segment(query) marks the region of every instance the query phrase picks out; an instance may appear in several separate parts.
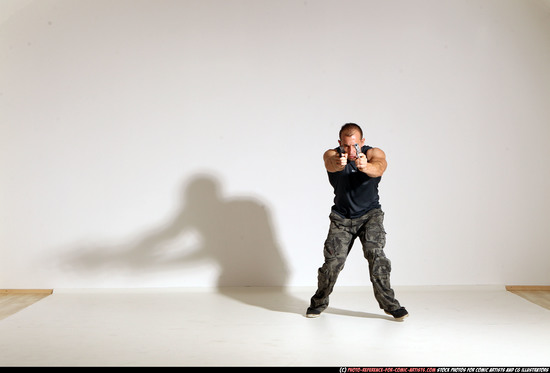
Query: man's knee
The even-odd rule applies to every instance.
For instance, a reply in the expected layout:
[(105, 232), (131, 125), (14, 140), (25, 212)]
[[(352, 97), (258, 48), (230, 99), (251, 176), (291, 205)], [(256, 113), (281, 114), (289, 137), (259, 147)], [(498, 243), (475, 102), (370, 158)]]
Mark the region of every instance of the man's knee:
[(372, 278), (376, 280), (386, 280), (389, 278), (391, 271), (391, 262), (385, 255), (382, 255), (375, 257), (372, 264), (371, 273)]
[(333, 257), (335, 258), (326, 259), (323, 265), (319, 270), (319, 275), (330, 276), (337, 275), (343, 268), (345, 264), (345, 258), (339, 258)]

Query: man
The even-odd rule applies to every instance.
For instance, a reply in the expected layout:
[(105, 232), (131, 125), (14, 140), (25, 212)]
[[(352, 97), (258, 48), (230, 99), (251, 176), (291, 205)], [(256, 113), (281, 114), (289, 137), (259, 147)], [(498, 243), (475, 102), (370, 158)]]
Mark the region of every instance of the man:
[(318, 317), (328, 306), (330, 295), (356, 238), (360, 239), (365, 257), (368, 261), (371, 282), (373, 286), (375, 297), (381, 309), (398, 320), (403, 320), (409, 314), (395, 298), (390, 285), (391, 264), (384, 251), (386, 233), (383, 224), (384, 215), (379, 202), (378, 185), (387, 167), (385, 154), (381, 149), (365, 146), (362, 129), (357, 124), (347, 123), (341, 129), (339, 135), (340, 147), (326, 151), (323, 156), (330, 184), (334, 187), (335, 196), (330, 218), (331, 223), (328, 235), (324, 245), (324, 263), (318, 271), (318, 289), (311, 299), (311, 303), (306, 313), (306, 317)]

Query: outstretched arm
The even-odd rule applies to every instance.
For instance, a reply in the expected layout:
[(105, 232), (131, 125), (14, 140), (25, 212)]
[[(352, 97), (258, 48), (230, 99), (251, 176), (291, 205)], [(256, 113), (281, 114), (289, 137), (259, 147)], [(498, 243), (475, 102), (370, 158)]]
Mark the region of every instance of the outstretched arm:
[(385, 171), (387, 167), (387, 163), (385, 153), (381, 149), (377, 148), (370, 148), (366, 154), (361, 153), (356, 161), (357, 168), (362, 172), (366, 173), (369, 177), (378, 177), (382, 176)]

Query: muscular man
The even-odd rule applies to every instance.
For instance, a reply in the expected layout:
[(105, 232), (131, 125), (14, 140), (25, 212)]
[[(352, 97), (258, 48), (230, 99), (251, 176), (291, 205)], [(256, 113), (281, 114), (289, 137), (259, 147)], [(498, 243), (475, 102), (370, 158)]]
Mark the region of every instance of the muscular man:
[(329, 182), (333, 186), (335, 195), (334, 202), (330, 216), (330, 226), (328, 235), (324, 245), (324, 263), (318, 271), (318, 289), (311, 299), (311, 303), (306, 313), (306, 317), (318, 317), (328, 306), (330, 295), (356, 238), (360, 239), (365, 257), (369, 265), (370, 279), (373, 286), (375, 297), (381, 309), (398, 320), (403, 320), (409, 314), (395, 298), (390, 282), (391, 263), (384, 253), (386, 235), (383, 224), (384, 213), (379, 202), (378, 185), (387, 166), (385, 154), (381, 149), (365, 146), (362, 129), (357, 124), (347, 123), (341, 129), (339, 135), (339, 148), (327, 150), (324, 154), (325, 167), (328, 173)]

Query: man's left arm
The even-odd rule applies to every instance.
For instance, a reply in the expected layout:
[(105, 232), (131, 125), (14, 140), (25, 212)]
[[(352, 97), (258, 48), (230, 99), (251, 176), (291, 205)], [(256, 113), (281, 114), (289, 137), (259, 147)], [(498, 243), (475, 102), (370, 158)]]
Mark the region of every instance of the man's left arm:
[(382, 176), (385, 171), (387, 167), (386, 155), (381, 149), (377, 148), (370, 148), (365, 154), (361, 153), (356, 161), (356, 165), (359, 171), (366, 173), (369, 176), (374, 178)]

